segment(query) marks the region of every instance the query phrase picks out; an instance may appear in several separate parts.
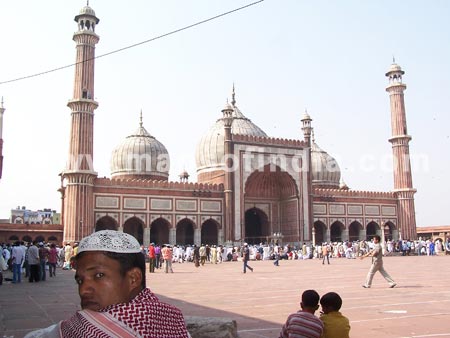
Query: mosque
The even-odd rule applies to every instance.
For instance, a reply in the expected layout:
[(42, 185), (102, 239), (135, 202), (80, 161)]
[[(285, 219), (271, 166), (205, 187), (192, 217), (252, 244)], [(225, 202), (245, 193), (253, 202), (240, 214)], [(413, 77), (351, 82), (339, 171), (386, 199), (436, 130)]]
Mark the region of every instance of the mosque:
[(76, 44), (76, 62), (73, 97), (68, 103), (71, 113), (69, 156), (66, 167), (61, 173), (62, 219), (64, 230), (64, 241), (77, 241), (94, 231), (116, 229), (132, 234), (145, 246), (151, 242), (178, 244), (218, 244), (274, 242), (293, 243), (356, 240), (361, 240), (377, 234), (387, 239), (416, 239), (416, 228), (413, 185), (409, 157), (409, 142), (412, 138), (407, 133), (404, 97), (403, 70), (394, 62), (387, 72), (388, 84), (386, 88), (390, 98), (392, 136), (390, 140), (394, 157), (394, 190), (385, 192), (358, 191), (350, 189), (342, 182), (338, 162), (315, 143), (311, 117), (305, 112), (300, 120), (304, 139), (296, 140), (272, 138), (242, 113), (238, 107), (234, 87), (231, 97), (207, 133), (200, 138), (196, 151), (197, 182), (189, 182), (187, 172), (180, 174), (180, 182), (169, 182), (169, 155), (164, 145), (147, 131), (141, 119), (137, 129), (112, 150), (110, 178), (99, 178), (93, 167), (94, 110), (100, 105), (94, 99), (94, 78), (95, 46), (100, 40), (95, 31), (99, 21), (92, 7), (85, 6), (75, 18), (78, 28), (73, 37)]

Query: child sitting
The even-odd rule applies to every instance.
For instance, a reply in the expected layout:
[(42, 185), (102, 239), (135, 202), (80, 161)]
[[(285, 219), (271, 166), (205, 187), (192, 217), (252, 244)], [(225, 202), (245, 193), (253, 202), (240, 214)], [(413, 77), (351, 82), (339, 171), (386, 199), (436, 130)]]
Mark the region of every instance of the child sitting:
[(349, 338), (350, 325), (348, 318), (342, 315), (339, 311), (342, 305), (342, 299), (337, 293), (333, 292), (329, 292), (321, 297), (320, 302), (322, 309), (320, 318), (324, 325), (324, 329), (323, 333), (322, 338)]

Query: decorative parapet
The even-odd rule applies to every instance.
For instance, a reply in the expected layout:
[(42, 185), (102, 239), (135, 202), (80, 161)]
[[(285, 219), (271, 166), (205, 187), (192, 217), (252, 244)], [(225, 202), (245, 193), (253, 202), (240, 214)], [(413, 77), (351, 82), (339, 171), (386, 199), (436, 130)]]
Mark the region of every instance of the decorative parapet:
[(223, 192), (224, 188), (223, 184), (193, 183), (195, 182), (178, 182), (158, 181), (154, 180), (132, 179), (112, 179), (103, 177), (105, 178), (96, 178), (95, 182), (95, 186), (100, 186), (131, 187), (135, 187), (155, 189), (187, 190), (202, 191), (219, 192)]
[(348, 197), (369, 198), (377, 198), (396, 199), (398, 195), (394, 192), (387, 192), (365, 191), (351, 190), (333, 189), (329, 189), (317, 188), (313, 190), (313, 195), (317, 197), (326, 197), (330, 198), (337, 197)]
[(290, 147), (299, 148), (303, 148), (308, 147), (304, 141), (291, 139), (274, 138), (270, 137), (256, 136), (250, 135), (232, 134), (232, 141), (237, 142), (249, 143), (256, 144), (266, 145), (266, 146), (270, 145)]

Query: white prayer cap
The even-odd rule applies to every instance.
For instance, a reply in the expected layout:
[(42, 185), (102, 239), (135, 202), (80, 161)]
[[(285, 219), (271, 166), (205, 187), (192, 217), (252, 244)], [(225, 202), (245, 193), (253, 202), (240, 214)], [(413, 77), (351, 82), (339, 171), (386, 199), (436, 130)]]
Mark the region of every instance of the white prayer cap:
[(137, 253), (141, 252), (141, 248), (139, 242), (133, 236), (126, 233), (112, 230), (102, 230), (94, 233), (86, 237), (81, 240), (78, 246), (78, 253), (89, 251), (103, 251), (119, 253)]

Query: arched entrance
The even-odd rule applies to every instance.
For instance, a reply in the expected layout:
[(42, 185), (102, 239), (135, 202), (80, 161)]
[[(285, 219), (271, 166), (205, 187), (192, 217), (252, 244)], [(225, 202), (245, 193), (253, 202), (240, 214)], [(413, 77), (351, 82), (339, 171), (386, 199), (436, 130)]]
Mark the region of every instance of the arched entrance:
[(18, 241), (19, 240), (18, 236), (14, 235), (12, 235), (9, 237), (9, 241)]
[(135, 237), (142, 246), (143, 243), (143, 229), (144, 225), (142, 221), (138, 218), (136, 217), (132, 217), (125, 222), (123, 226), (123, 232), (131, 235)]
[(152, 242), (156, 244), (169, 244), (169, 233), (170, 223), (166, 220), (162, 218), (158, 218), (151, 223), (150, 230), (150, 242)]
[(45, 240), (46, 239), (42, 236), (37, 236), (35, 240), (38, 242), (44, 242)]
[(32, 242), (32, 238), (30, 236), (26, 235), (24, 236), (23, 236), (22, 240), (25, 242), (30, 243)]
[(389, 221), (384, 224), (384, 231), (385, 241), (392, 240), (394, 240), (393, 236), (395, 228), (395, 225), (391, 222)]
[(103, 230), (116, 230), (118, 229), (118, 225), (116, 221), (112, 217), (108, 216), (105, 216), (96, 221), (95, 232)]
[(251, 208), (245, 212), (245, 241), (250, 244), (258, 244), (262, 242), (267, 242), (267, 238), (270, 236), (269, 227), (267, 216), (263, 211), (257, 208)]
[(375, 222), (373, 221), (369, 223), (368, 223), (366, 228), (366, 232), (367, 240), (371, 240), (374, 236), (378, 234), (378, 232), (380, 229), (379, 225)]
[(202, 224), (201, 231), (201, 243), (212, 245), (217, 245), (218, 243), (218, 229), (219, 225), (215, 220), (211, 219), (209, 219)]
[(320, 245), (325, 242), (325, 238), (324, 233), (325, 235), (326, 225), (321, 221), (316, 221), (315, 223), (314, 221), (315, 240), (316, 245)]
[(353, 221), (349, 226), (349, 241), (351, 242), (356, 241), (360, 239), (360, 229), (361, 231), (363, 227), (362, 226), (359, 222), (355, 221)]
[(178, 222), (178, 223), (176, 227), (176, 244), (183, 245), (194, 244), (194, 225), (192, 221), (187, 218), (186, 218)]
[[(244, 216), (245, 220), (245, 228), (243, 232), (245, 237), (245, 242), (254, 243), (267, 242), (273, 233), (281, 233), (284, 242), (298, 242), (303, 229), (300, 228), (299, 203), (299, 195), (296, 183), (292, 176), (287, 172), (281, 169), (286, 167), (286, 163), (280, 163), (281, 167), (272, 163), (270, 163), (252, 173), (245, 182), (245, 191), (244, 198), (246, 204), (253, 204), (255, 208), (247, 209)], [(273, 159), (265, 158), (266, 161), (277, 162), (286, 162), (286, 159), (277, 158)], [(256, 206), (263, 203), (264, 207)], [(268, 223), (270, 218), (272, 223)]]
[(344, 229), (344, 225), (340, 222), (339, 221), (335, 221), (330, 227), (330, 241), (333, 242), (342, 242), (342, 230)]

